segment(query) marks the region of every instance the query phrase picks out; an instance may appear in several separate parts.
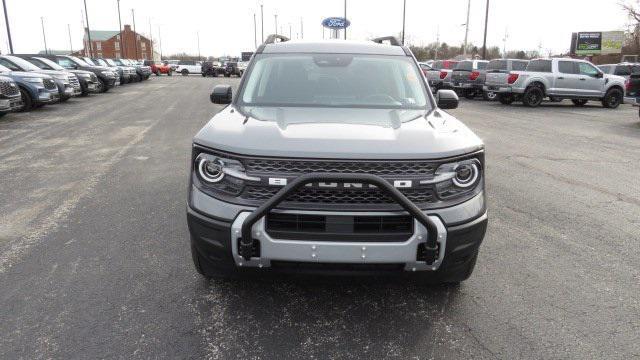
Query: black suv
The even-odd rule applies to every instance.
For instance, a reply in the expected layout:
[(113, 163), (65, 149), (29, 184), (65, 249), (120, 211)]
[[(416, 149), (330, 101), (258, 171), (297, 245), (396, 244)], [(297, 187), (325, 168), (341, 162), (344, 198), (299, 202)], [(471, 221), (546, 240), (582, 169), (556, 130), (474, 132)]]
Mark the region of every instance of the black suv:
[(225, 68), (220, 65), (220, 63), (216, 62), (208, 61), (204, 61), (202, 64), (201, 72), (203, 77), (211, 76), (216, 77), (220, 75), (224, 75), (225, 73)]
[(229, 77), (233, 75), (240, 77), (242, 76), (242, 70), (239, 69), (238, 64), (237, 62), (227, 62), (225, 66), (225, 71), (224, 73), (225, 77)]

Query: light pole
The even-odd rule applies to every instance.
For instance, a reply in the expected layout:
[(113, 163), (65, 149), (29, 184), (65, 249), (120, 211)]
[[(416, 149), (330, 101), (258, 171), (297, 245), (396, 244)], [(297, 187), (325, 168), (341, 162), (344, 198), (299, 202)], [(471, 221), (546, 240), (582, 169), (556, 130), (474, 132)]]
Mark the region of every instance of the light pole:
[(487, 35), (488, 26), (489, 10), (489, 6), (490, 0), (486, 0), (486, 5), (485, 24), (484, 34), (483, 47), (483, 60), (486, 60), (486, 53), (487, 47), (486, 49)]
[(289, 38), (292, 39), (292, 26), (290, 22), (289, 25)]
[(468, 0), (468, 5), (466, 21), (465, 28), (465, 35), (463, 52), (463, 56), (466, 58), (467, 51), (468, 37), (469, 26), (470, 10), (470, 6), (471, 0)]
[(303, 24), (303, 20), (301, 17), (300, 22), (300, 35), (301, 39), (304, 39), (304, 34), (303, 29), (304, 31)]
[(403, 3), (403, 20), (402, 37), (402, 45), (406, 44), (405, 43), (405, 31), (406, 13), (406, 0), (404, 0)]
[(198, 60), (201, 61), (200, 43), (199, 38), (199, 31), (197, 31), (197, 39), (198, 55)]
[(3, 5), (5, 21), (7, 33), (10, 54), (13, 54), (13, 48), (11, 35), (10, 28), (7, 11), (6, 4), (5, 0), (3, 0)]
[(151, 18), (149, 18), (149, 27), (150, 33), (149, 31), (151, 52), (150, 60), (154, 60), (154, 47), (151, 22)]
[(159, 43), (160, 57), (161, 62), (162, 60), (162, 47), (161, 32), (161, 28), (159, 24), (158, 29)]
[(261, 43), (264, 43), (264, 19), (263, 4), (260, 5), (261, 13)]
[(256, 15), (254, 12), (253, 16), (254, 28), (254, 48), (257, 48), (257, 26), (256, 19)]
[(136, 60), (139, 59), (138, 54), (138, 44), (136, 28), (135, 21), (135, 14), (134, 9), (131, 9), (132, 14), (134, 38), (135, 50), (135, 54)]
[(91, 38), (90, 33), (90, 27), (88, 18), (88, 14), (87, 9), (86, 0), (84, 0), (85, 13), (86, 25), (86, 29), (89, 46), (89, 57), (93, 57), (92, 54), (93, 54)]
[[(347, 0), (344, 0), (344, 18), (346, 22), (347, 16)], [(345, 27), (344, 30), (344, 40), (348, 39), (347, 38), (347, 27)]]
[(70, 48), (70, 53), (73, 53), (72, 39), (71, 37), (70, 24), (68, 24), (68, 32)]
[(276, 14), (274, 14), (275, 22), (275, 32), (276, 36), (278, 34), (278, 30), (277, 19), (278, 15)]
[(120, 0), (117, 0), (118, 19), (119, 21), (119, 44), (121, 52), (121, 57), (123, 58), (127, 57), (125, 55), (125, 50), (123, 46), (122, 26), (121, 20), (120, 5)]
[(48, 54), (48, 50), (46, 40), (45, 30), (44, 25), (44, 19), (42, 16), (41, 19), (42, 31), (43, 37), (45, 52), (45, 54)]

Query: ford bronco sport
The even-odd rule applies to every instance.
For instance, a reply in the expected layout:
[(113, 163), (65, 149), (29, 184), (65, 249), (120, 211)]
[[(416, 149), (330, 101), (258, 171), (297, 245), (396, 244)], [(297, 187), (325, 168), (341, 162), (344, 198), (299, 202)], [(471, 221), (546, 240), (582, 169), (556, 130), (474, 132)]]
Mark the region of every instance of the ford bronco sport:
[(294, 42), (273, 34), (259, 48), (250, 63), (234, 97), (229, 85), (217, 85), (210, 96), (213, 103), (228, 104), (194, 137), (187, 211), (193, 261), (198, 272), (207, 277), (225, 277), (258, 272), (294, 272), (366, 274), (396, 273), (436, 282), (457, 283), (468, 278), (473, 271), (487, 224), (483, 142), (461, 122), (443, 110), (458, 107), (458, 98), (452, 90), (442, 90), (433, 96), (411, 52), (392, 37), (376, 39), (372, 42), (325, 41), (321, 42)]

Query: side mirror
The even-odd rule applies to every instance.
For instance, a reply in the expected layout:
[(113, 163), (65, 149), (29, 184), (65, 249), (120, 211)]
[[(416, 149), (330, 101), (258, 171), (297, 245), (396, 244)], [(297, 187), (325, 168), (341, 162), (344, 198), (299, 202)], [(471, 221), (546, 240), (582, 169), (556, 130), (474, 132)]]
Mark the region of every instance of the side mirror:
[(227, 104), (231, 103), (232, 99), (232, 87), (229, 85), (216, 85), (210, 95), (210, 99), (212, 103), (219, 104)]
[(602, 72), (598, 72), (597, 74), (596, 72), (595, 78), (596, 78), (600, 79), (604, 77), (604, 74)]
[(459, 99), (456, 93), (452, 90), (439, 90), (436, 95), (437, 106), (442, 109), (456, 109), (459, 103)]

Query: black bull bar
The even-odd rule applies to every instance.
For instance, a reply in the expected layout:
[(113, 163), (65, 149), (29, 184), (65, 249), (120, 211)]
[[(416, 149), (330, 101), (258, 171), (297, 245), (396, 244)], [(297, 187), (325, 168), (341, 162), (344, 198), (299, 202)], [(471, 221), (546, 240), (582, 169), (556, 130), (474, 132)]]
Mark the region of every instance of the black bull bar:
[(357, 182), (364, 183), (375, 186), (388, 195), (413, 217), (427, 229), (428, 236), (426, 246), (426, 251), (437, 251), (437, 229), (436, 224), (402, 193), (381, 177), (376, 175), (368, 174), (334, 173), (309, 173), (301, 176), (295, 179), (279, 190), (276, 194), (252, 212), (245, 220), (241, 228), (241, 238), (238, 251), (243, 258), (248, 261), (251, 257), (253, 246), (252, 227), (256, 223), (269, 212), (276, 207), (290, 195), (302, 187), (310, 183), (317, 182)]

